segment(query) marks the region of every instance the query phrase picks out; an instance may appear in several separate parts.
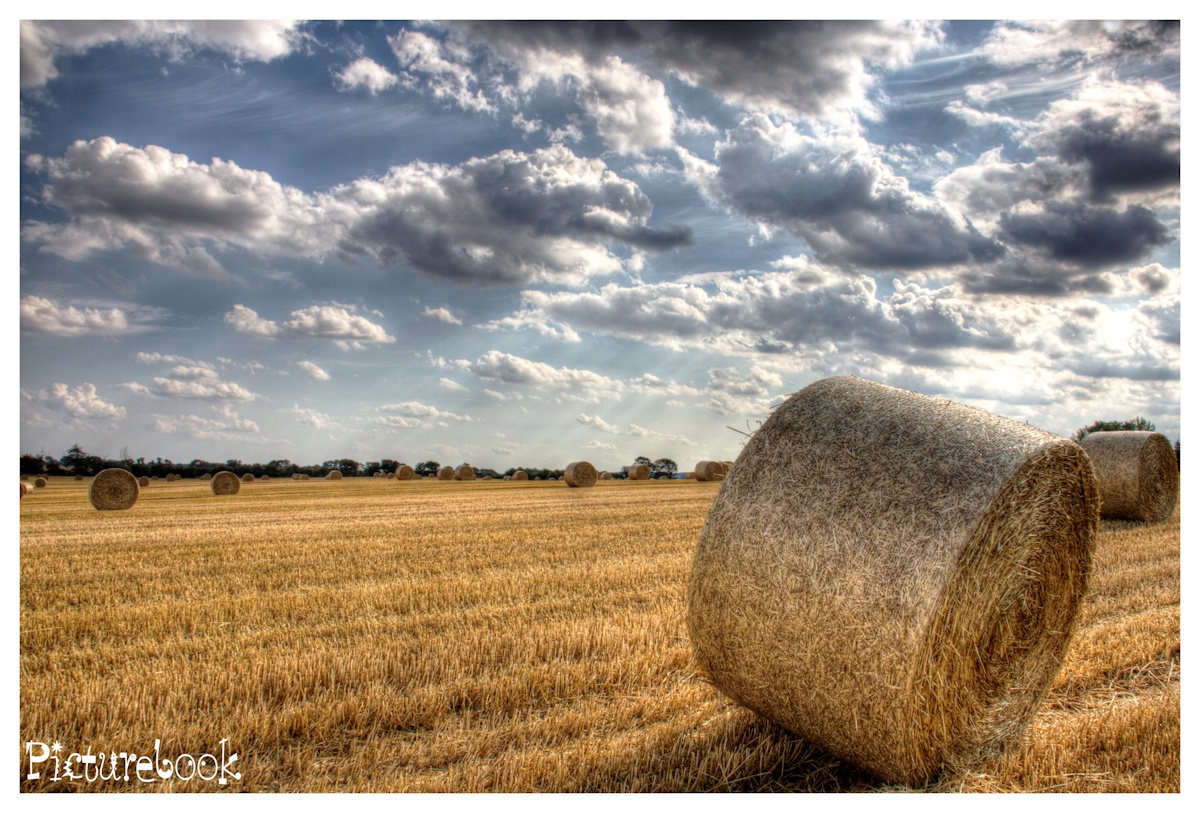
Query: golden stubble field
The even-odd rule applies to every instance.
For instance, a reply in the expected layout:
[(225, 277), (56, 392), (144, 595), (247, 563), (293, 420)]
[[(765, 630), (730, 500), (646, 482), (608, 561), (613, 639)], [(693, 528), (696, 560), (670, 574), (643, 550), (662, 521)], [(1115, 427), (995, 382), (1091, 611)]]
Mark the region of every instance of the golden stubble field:
[[(28, 791), (611, 791), (892, 790), (729, 701), (695, 674), (690, 662), (685, 599), (693, 549), (718, 483), (603, 482), (590, 489), (568, 489), (561, 483), (276, 480), (244, 484), (236, 497), (215, 497), (201, 481), (153, 482), (130, 512), (97, 512), (86, 501), (87, 482), (53, 477), (48, 487), (22, 499), (20, 509), (20, 782)], [(1180, 787), (1180, 540), (1178, 513), (1165, 525), (1104, 522), (1086, 603), (1065, 667), (1020, 746), (964, 773), (943, 776), (930, 791), (1178, 791)], [(27, 743), (61, 743), (60, 760), (84, 750), (151, 754), (157, 738), (162, 758), (236, 750), (241, 778), (221, 788), (216, 781), (130, 780), (49, 779), (56, 764), (48, 758), (32, 782)]]

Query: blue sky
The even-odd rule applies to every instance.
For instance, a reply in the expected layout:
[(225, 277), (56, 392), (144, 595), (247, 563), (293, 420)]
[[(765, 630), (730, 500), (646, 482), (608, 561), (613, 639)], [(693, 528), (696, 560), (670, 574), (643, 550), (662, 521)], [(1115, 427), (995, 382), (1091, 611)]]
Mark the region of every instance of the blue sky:
[(736, 457), (743, 435), (790, 394), (823, 377), (850, 374), (977, 406), (1065, 435), (1097, 419), (1149, 418), (1173, 441), (1180, 436), (1180, 28), (1152, 23), (819, 22), (781, 24), (242, 22), (25, 22), (21, 24), (20, 251), (20, 452), (60, 455), (75, 442), (94, 455), (315, 463), (334, 458), (560, 467), (580, 458), (613, 470), (642, 455), (681, 463)]

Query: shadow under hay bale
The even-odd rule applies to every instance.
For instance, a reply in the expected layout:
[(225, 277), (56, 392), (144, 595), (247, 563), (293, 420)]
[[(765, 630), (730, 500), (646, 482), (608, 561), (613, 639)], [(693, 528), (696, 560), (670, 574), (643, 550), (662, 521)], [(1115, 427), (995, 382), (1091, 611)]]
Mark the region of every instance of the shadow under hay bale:
[(94, 476), (89, 484), (88, 497), (91, 504), (96, 510), (126, 510), (132, 508), (139, 496), (139, 481), (132, 473), (120, 468), (110, 468), (101, 471)]
[(569, 487), (593, 487), (600, 476), (594, 466), (586, 461), (570, 463), (564, 471), (563, 479)]
[(1171, 517), (1178, 502), (1179, 474), (1174, 451), (1166, 437), (1159, 433), (1146, 431), (1101, 431), (1089, 433), (1080, 443), (1092, 460), (1099, 483), (1101, 498), (1101, 516), (1105, 519), (1121, 519), (1148, 522), (1161, 522)]
[(1061, 664), (1087, 578), (1099, 523), (1099, 493), (1091, 463), (1078, 444), (984, 411), (849, 377), (821, 380), (788, 399), (750, 438), (718, 492), (700, 535), (688, 595), (688, 624), (698, 666), (728, 696), (828, 751), (889, 782), (920, 785), (947, 767), (968, 763), (993, 748), (1017, 741)]
[(210, 482), (210, 487), (214, 495), (221, 496), (235, 495), (239, 492), (241, 482), (235, 473), (227, 471), (223, 471), (216, 474)]

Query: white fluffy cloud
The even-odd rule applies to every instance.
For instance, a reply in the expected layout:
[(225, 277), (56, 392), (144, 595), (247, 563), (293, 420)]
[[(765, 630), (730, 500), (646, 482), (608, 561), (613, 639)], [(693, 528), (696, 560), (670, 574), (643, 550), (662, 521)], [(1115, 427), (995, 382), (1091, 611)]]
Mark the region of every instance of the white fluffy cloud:
[(54, 383), (49, 388), (36, 391), (32, 393), (21, 392), (22, 399), (38, 409), (46, 409), (63, 413), (72, 418), (113, 420), (126, 417), (125, 407), (116, 406), (100, 397), (94, 384), (86, 383), (72, 387), (62, 383)]
[(20, 304), (20, 328), (22, 333), (41, 333), (72, 336), (88, 334), (111, 334), (127, 332), (130, 326), (124, 311), (116, 307), (100, 308), (65, 306), (43, 297), (29, 295), (22, 297)]
[(361, 349), (365, 343), (393, 343), (396, 339), (387, 333), (383, 327), (354, 312), (355, 308), (349, 308), (333, 305), (316, 305), (293, 311), (289, 319), (279, 324), (261, 317), (251, 309), (236, 303), (225, 316), (225, 322), (240, 332), (271, 338), (286, 336), (307, 337), (334, 340), (341, 346)]
[(318, 381), (327, 381), (331, 379), (330, 374), (325, 370), (313, 362), (306, 360), (302, 360), (296, 364), (307, 375), (313, 380)]
[(136, 382), (128, 382), (119, 386), (132, 392), (153, 397), (167, 399), (194, 399), (221, 402), (251, 401), (259, 397), (234, 382), (222, 379), (217, 371), (206, 363), (185, 363), (174, 366), (165, 376), (155, 376), (149, 386)]
[(444, 307), (433, 308), (426, 306), (423, 312), (425, 316), (450, 324), (457, 325), (462, 325), (463, 323), (461, 319), (453, 314), (450, 310)]
[(364, 89), (372, 95), (376, 95), (395, 86), (399, 81), (396, 76), (370, 58), (362, 57), (347, 65), (336, 77), (340, 86), (347, 90)]
[(621, 382), (588, 370), (563, 367), (556, 368), (550, 365), (516, 356), (496, 350), (492, 350), (479, 357), (475, 362), (467, 362), (465, 368), (478, 377), (512, 384), (529, 386), (535, 389), (561, 390), (574, 389), (595, 393), (606, 392), (618, 397), (624, 386)]

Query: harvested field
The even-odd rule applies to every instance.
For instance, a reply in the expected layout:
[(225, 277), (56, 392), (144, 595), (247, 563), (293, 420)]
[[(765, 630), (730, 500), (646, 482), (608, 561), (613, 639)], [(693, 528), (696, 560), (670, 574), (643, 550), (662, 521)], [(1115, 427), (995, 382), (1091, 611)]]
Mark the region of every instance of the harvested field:
[[(214, 496), (207, 483), (183, 479), (142, 492), (134, 512), (98, 512), (88, 504), (86, 483), (54, 477), (51, 488), (20, 504), (20, 739), (62, 743), (67, 750), (150, 749), (161, 738), (163, 757), (214, 750), (227, 737), (243, 776), (231, 789), (249, 791), (895, 791), (730, 701), (694, 674), (686, 622), (686, 594), (697, 537), (720, 484), (653, 481), (631, 489), (607, 480), (583, 490), (536, 482), (515, 490), (496, 480), (463, 491), (422, 479), (380, 488), (368, 478), (350, 478), (334, 491), (319, 481), (268, 480), (230, 500)], [(1011, 752), (935, 781), (929, 791), (1178, 791), (1180, 787), (1180, 545), (1178, 510), (1167, 524), (1102, 521), (1089, 582), (1063, 668), (1021, 742)], [(215, 783), (62, 782), (55, 790), (219, 790)], [(21, 789), (51, 790), (46, 778), (29, 782), (21, 750)]]

